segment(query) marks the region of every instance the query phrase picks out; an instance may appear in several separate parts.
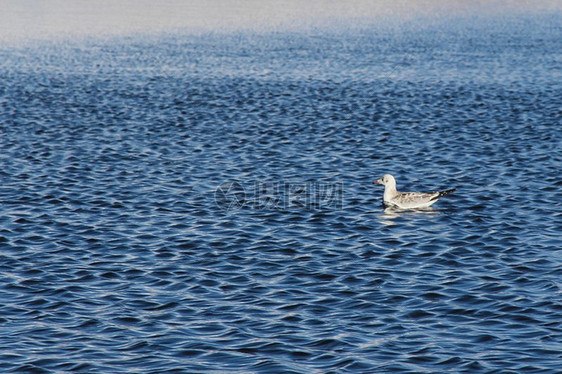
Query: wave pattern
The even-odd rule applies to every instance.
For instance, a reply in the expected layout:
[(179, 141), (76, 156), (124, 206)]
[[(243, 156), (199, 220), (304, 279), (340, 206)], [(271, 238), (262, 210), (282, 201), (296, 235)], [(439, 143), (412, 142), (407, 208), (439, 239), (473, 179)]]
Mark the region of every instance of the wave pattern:
[[(8, 54), (0, 69), (0, 177), (0, 367), (3, 372), (275, 373), (386, 372), (546, 373), (562, 370), (561, 317), (561, 115), (555, 51), (560, 50), (560, 28), (550, 29), (550, 38), (512, 32), (518, 27), (481, 32), (481, 41), (463, 50), (456, 44), (472, 40), (461, 33), (420, 33), (416, 38), (358, 33), (317, 37), (306, 35), (167, 36), (156, 39), (45, 46)], [(370, 183), (387, 171), (394, 174), (403, 190), (460, 187), (455, 194), (438, 202), (434, 210), (418, 212), (384, 212), (381, 206), (382, 191)], [(299, 205), (299, 198), (310, 199), (309, 186), (341, 186), (341, 194), (324, 206)]]

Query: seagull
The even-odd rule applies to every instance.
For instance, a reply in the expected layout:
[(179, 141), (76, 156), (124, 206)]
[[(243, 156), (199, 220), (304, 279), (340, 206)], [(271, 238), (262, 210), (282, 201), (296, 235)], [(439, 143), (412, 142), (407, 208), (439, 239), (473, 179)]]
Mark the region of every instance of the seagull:
[(385, 174), (380, 179), (373, 182), (373, 184), (380, 184), (385, 186), (383, 198), (383, 202), (385, 206), (394, 208), (405, 209), (411, 209), (426, 208), (435, 203), (438, 199), (455, 191), (456, 188), (440, 191), (424, 193), (416, 192), (398, 192), (396, 186), (396, 182), (393, 176), (389, 174)]

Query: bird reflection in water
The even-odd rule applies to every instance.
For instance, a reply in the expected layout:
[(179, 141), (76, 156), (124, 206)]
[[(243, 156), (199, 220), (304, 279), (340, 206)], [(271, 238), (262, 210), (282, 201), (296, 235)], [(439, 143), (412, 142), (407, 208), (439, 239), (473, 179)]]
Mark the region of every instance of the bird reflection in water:
[(379, 219), (382, 224), (389, 226), (396, 224), (395, 220), (404, 217), (436, 217), (440, 214), (439, 210), (431, 207), (420, 209), (400, 209), (392, 207), (388, 207), (384, 209), (383, 213), (379, 215)]

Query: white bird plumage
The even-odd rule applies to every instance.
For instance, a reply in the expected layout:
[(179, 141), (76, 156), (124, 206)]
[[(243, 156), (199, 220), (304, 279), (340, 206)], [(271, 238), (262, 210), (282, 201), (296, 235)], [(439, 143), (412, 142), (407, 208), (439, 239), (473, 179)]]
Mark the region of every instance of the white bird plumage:
[(375, 181), (374, 184), (379, 184), (384, 185), (385, 188), (383, 198), (384, 206), (402, 209), (413, 209), (426, 208), (432, 205), (441, 197), (453, 192), (457, 189), (455, 188), (448, 190), (424, 193), (416, 192), (407, 192), (405, 193), (397, 191), (396, 182), (393, 176), (389, 174), (385, 174), (380, 179)]

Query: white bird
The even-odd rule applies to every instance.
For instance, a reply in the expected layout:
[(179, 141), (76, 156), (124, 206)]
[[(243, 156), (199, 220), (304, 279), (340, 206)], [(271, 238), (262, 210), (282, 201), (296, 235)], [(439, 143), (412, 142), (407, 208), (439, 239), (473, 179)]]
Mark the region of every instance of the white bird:
[(393, 176), (389, 174), (385, 174), (379, 179), (372, 183), (377, 184), (381, 184), (385, 186), (383, 198), (384, 206), (402, 209), (409, 209), (426, 208), (432, 205), (441, 197), (450, 194), (456, 190), (456, 188), (448, 190), (424, 193), (416, 192), (398, 192), (396, 186), (396, 182)]

